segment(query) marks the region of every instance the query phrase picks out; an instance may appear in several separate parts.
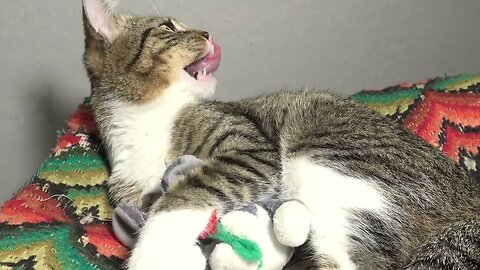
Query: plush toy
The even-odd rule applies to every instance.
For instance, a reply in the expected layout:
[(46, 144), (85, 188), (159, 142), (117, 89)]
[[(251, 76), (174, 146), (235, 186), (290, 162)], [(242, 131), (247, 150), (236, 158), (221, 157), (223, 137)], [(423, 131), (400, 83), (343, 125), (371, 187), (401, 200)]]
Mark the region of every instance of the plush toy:
[[(304, 244), (308, 237), (310, 228), (310, 220), (307, 208), (300, 202), (296, 200), (283, 201), (279, 200), (270, 200), (250, 204), (243, 209), (232, 211), (219, 218), (216, 212), (212, 213), (209, 223), (199, 237), (206, 257), (212, 270), (223, 270), (227, 269), (240, 270), (258, 269), (269, 270), (278, 270), (283, 268), (293, 255), (294, 248)], [(114, 209), (113, 228), (118, 239), (127, 246), (132, 247), (137, 233), (146, 222), (146, 214), (133, 206), (122, 204)], [(160, 196), (180, 181), (182, 175), (197, 166), (201, 161), (195, 157), (186, 155), (180, 157), (168, 167), (161, 182), (155, 191), (156, 196)]]
[(266, 270), (277, 270), (281, 269), (285, 266), (292, 256), (295, 248), (303, 244), (307, 239), (310, 228), (310, 219), (306, 208), (301, 202), (294, 200), (289, 201), (271, 200), (249, 205), (244, 209), (230, 212), (224, 215), (220, 221), (223, 227), (232, 234), (238, 236), (255, 241), (258, 245), (262, 253), (261, 260), (250, 260), (241, 256), (229, 242), (224, 242), (220, 241), (215, 247), (209, 257), (209, 264), (212, 270), (224, 270), (228, 269), (241, 270), (255, 270), (260, 268)]

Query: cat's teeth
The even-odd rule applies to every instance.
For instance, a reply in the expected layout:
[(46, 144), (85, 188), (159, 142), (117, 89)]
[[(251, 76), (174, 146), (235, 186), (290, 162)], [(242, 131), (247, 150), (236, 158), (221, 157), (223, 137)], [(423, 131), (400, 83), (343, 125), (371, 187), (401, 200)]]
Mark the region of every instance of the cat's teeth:
[(214, 47), (212, 43), (209, 43), (209, 50), (208, 54), (211, 55), (212, 55), (216, 52), (215, 51)]
[(205, 76), (206, 76), (206, 69), (204, 68), (202, 72), (202, 75)]

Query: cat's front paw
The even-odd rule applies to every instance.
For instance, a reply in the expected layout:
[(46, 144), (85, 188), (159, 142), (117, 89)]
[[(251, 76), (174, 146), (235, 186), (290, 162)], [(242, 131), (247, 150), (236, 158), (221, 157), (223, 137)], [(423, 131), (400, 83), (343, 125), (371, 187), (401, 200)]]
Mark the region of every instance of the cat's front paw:
[(133, 270), (177, 269), (182, 270), (204, 270), (206, 267), (206, 259), (197, 243), (197, 239), (199, 235), (205, 228), (212, 211), (203, 210), (189, 210), (185, 209), (166, 212), (162, 212), (150, 217), (141, 232), (138, 240), (130, 258), (127, 263), (128, 269)]

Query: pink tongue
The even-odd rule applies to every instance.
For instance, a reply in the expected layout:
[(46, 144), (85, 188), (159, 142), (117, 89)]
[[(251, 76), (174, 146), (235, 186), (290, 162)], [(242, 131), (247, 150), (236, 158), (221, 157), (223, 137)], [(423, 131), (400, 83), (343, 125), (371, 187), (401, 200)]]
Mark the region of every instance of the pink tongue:
[(220, 64), (221, 56), (221, 50), (217, 43), (213, 41), (212, 42), (214, 49), (214, 53), (210, 54), (203, 58), (189, 65), (185, 69), (189, 74), (197, 79), (202, 79), (207, 75), (215, 72), (218, 68)]

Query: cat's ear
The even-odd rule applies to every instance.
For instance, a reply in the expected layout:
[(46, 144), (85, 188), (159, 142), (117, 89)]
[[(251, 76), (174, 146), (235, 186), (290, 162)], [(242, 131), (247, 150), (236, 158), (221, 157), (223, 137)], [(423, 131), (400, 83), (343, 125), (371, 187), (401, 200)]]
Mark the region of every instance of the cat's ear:
[(93, 38), (97, 40), (102, 40), (106, 42), (111, 43), (117, 38), (121, 30), (117, 18), (111, 13), (114, 3), (110, 0), (83, 0), (83, 15), (85, 31), (87, 38)]

